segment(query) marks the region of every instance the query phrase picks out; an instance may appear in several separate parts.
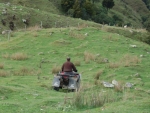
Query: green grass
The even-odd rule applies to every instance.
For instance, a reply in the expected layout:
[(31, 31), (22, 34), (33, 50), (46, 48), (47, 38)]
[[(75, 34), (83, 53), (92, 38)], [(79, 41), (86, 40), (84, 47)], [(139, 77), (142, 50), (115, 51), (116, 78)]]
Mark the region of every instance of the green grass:
[[(23, 31), (14, 32), (9, 41), (4, 37), (0, 35), (1, 42), (0, 43), (0, 64), (3, 64), (3, 68), (0, 71), (6, 72), (8, 74), (5, 76), (0, 76), (0, 112), (14, 113), (18, 112), (23, 113), (23, 112), (34, 113), (48, 112), (49, 113), (74, 112), (84, 113), (87, 112), (92, 112), (97, 113), (102, 112), (107, 113), (111, 112), (124, 113), (129, 113), (135, 111), (138, 113), (144, 112), (148, 112), (150, 110), (149, 103), (150, 92), (149, 91), (150, 84), (149, 83), (149, 69), (150, 65), (149, 64), (150, 58), (148, 53), (150, 49), (149, 45), (130, 39), (118, 34), (106, 32), (103, 27), (103, 29), (93, 27), (83, 27), (79, 28), (64, 28), (40, 29), (36, 30), (33, 28), (29, 30)], [(52, 82), (53, 78), (52, 69), (56, 66), (61, 66), (66, 60), (66, 56), (70, 56), (72, 62), (80, 61), (80, 65), (77, 66), (79, 73), (82, 73), (82, 84), (83, 88), (80, 93), (83, 95), (84, 101), (88, 98), (87, 105), (84, 105), (84, 102), (79, 104), (82, 106), (76, 106), (72, 98), (79, 98), (73, 93), (68, 93), (65, 91), (55, 92), (51, 87)], [(130, 89), (123, 89), (122, 92), (116, 91), (114, 89), (104, 88), (101, 84), (102, 81), (106, 81), (111, 82), (113, 79), (118, 80), (123, 86), (127, 81), (136, 84)], [(99, 96), (97, 95), (102, 92), (106, 92), (105, 97), (107, 101), (103, 101), (103, 104), (97, 105), (92, 104), (90, 98), (93, 99)], [(17, 53), (21, 53), (27, 56), (27, 59), (21, 60), (12, 59), (12, 55)], [(95, 76), (102, 71), (97, 80), (97, 84), (95, 86)], [(88, 53), (88, 63), (85, 59), (85, 52)], [(137, 48), (130, 47), (131, 43), (137, 45)], [(135, 73), (140, 73), (140, 77), (134, 77)], [(109, 62), (102, 62), (101, 60), (105, 59), (106, 57)], [(96, 57), (100, 61), (97, 63)], [(144, 57), (140, 58), (141, 53)], [(85, 36), (86, 32), (89, 35)], [(101, 102), (101, 99), (96, 101)], [(96, 95), (93, 98), (92, 95)], [(117, 66), (111, 65), (116, 64)]]

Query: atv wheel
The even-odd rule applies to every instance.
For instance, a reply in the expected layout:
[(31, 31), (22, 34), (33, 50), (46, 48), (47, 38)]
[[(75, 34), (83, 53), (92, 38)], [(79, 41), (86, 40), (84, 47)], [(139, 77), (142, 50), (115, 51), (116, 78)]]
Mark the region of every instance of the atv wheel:
[(54, 87), (53, 89), (57, 91), (59, 91), (59, 87)]

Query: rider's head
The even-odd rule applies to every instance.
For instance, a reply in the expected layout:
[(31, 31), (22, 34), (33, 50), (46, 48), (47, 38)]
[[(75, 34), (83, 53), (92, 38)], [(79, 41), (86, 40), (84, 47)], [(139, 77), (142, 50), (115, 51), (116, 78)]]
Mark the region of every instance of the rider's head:
[(70, 57), (67, 57), (67, 61), (70, 61)]

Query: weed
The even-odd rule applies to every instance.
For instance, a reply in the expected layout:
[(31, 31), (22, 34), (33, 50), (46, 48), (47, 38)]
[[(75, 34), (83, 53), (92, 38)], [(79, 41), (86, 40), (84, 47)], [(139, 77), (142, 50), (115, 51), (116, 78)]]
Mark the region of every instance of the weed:
[(28, 59), (28, 56), (26, 54), (22, 53), (15, 53), (11, 55), (11, 59), (16, 60), (24, 60)]

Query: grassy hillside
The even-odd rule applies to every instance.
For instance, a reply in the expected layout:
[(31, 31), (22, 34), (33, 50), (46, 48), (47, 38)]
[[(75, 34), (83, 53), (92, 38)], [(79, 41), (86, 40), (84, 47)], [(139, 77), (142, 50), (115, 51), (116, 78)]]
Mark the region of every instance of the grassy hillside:
[[(42, 2), (39, 0), (34, 1), (28, 0), (0, 0), (0, 11), (3, 12), (3, 10), (7, 9), (7, 14), (2, 14), (1, 12), (1, 18), (0, 16), (1, 21), (2, 19), (6, 22), (6, 26), (3, 26), (2, 24), (0, 31), (7, 30), (9, 29), (9, 22), (12, 21), (14, 22), (15, 26), (15, 30), (19, 28), (23, 28), (26, 26), (25, 25), (22, 21), (22, 19), (27, 19), (29, 20), (29, 24), (27, 27), (29, 26), (40, 25), (42, 21), (42, 23), (44, 28), (47, 28), (54, 27), (56, 22), (57, 23), (58, 23), (57, 27), (66, 27), (66, 25), (62, 24), (68, 22), (70, 26), (73, 26), (75, 22), (76, 25), (79, 22), (74, 21), (74, 19), (64, 16), (65, 14), (61, 12), (61, 9), (60, 0), (50, 0), (42, 1)], [(123, 1), (118, 0), (114, 0), (115, 2), (115, 6), (109, 11), (109, 15), (111, 16), (115, 15), (119, 16), (119, 18), (123, 20), (124, 23), (122, 24), (130, 24), (132, 27), (137, 28), (142, 28), (142, 17), (147, 15), (149, 14), (149, 10), (147, 9), (145, 5), (141, 0), (137, 0), (135, 4), (133, 1), (127, 0), (123, 2)], [(96, 3), (98, 6), (102, 6), (101, 5), (102, 0), (100, 2)], [(15, 14), (16, 19), (13, 19), (13, 17)]]
[[(0, 101), (0, 113), (17, 113), (15, 112), (23, 113), (39, 113), (43, 112), (48, 113), (60, 113), (64, 112), (81, 113), (89, 112), (98, 113), (100, 112), (105, 113), (115, 112), (116, 113), (135, 113), (150, 112), (150, 100), (149, 102), (150, 95), (149, 84), (150, 76), (149, 65), (150, 57), (150, 49), (149, 45), (130, 39), (118, 34), (106, 32), (107, 27), (96, 27), (88, 26), (82, 25), (78, 26), (78, 28), (75, 27), (61, 28), (41, 29), (37, 27), (33, 27), (15, 32), (11, 34), (10, 40), (7, 40), (7, 36), (0, 35)], [(76, 93), (68, 92), (62, 90), (59, 92), (54, 91), (51, 87), (54, 72), (58, 71), (62, 64), (62, 63), (66, 61), (66, 56), (70, 56), (72, 61), (76, 65), (78, 70), (82, 75), (82, 82), (80, 91)], [(103, 81), (110, 82), (113, 80), (117, 80), (120, 86), (113, 88), (105, 88), (102, 84)], [(134, 87), (130, 88), (126, 88), (125, 85), (127, 82), (132, 83)], [(132, 47), (132, 45), (136, 45), (136, 47)]]

